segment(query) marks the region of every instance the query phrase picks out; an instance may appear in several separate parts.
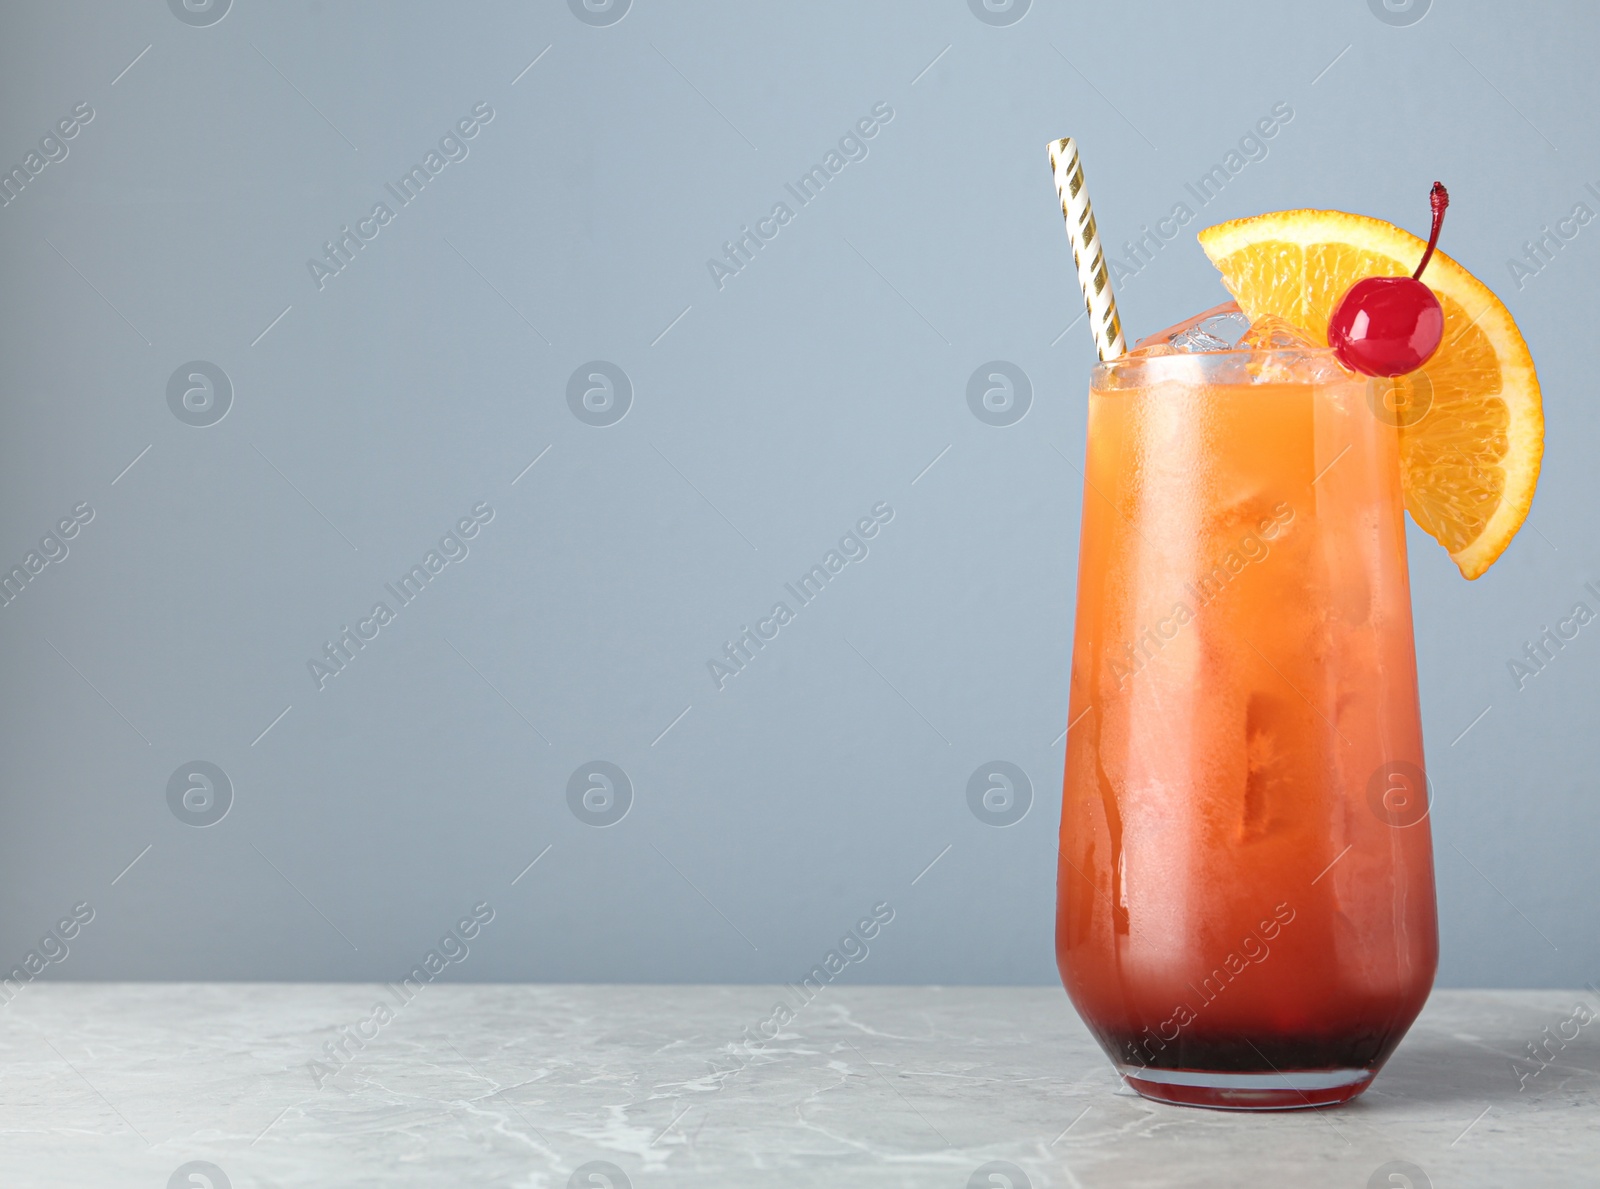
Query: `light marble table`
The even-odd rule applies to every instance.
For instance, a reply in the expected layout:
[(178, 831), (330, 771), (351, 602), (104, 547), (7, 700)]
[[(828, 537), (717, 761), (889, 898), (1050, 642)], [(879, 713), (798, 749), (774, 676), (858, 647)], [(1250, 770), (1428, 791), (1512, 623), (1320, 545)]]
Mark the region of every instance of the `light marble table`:
[[(769, 1043), (739, 1048), (772, 1014), (784, 991), (767, 987), (430, 985), (405, 1006), (387, 989), (358, 985), (31, 983), (0, 1014), (0, 1185), (18, 1187), (515, 1186), (759, 1186), (1138, 1187), (1516, 1187), (1600, 1184), (1600, 1027), (1565, 1023), (1599, 1008), (1587, 992), (1439, 992), (1375, 1085), (1355, 1103), (1331, 1110), (1249, 1115), (1154, 1105), (1125, 1091), (1057, 988), (828, 987)], [(1392, 1161), (1410, 1162), (1410, 1179), (1390, 1179)]]

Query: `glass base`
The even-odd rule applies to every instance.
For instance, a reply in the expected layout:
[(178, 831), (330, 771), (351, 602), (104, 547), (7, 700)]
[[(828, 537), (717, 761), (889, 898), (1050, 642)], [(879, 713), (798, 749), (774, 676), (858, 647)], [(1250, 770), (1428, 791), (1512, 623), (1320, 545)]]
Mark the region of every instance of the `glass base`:
[(1363, 1068), (1341, 1069), (1287, 1070), (1265, 1073), (1246, 1073), (1181, 1069), (1159, 1069), (1118, 1064), (1118, 1071), (1126, 1083), (1143, 1097), (1171, 1104), (1230, 1110), (1288, 1110), (1330, 1106), (1348, 1101), (1366, 1088), (1375, 1075), (1375, 1070)]

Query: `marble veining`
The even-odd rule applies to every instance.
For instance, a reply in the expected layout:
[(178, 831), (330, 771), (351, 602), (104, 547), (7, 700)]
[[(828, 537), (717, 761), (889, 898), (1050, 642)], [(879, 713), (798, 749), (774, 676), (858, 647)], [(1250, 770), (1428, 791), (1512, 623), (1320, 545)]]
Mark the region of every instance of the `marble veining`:
[(385, 1187), (456, 1185), (616, 1189), (668, 1186), (981, 1186), (985, 1189), (1291, 1185), (1304, 1189), (1410, 1184), (1416, 1189), (1583, 1184), (1600, 1157), (1600, 1007), (1587, 992), (1438, 992), (1374, 1087), (1350, 1106), (1327, 1111), (1247, 1115), (1158, 1106), (1126, 1091), (1057, 988), (830, 987), (763, 1044), (751, 1025), (772, 1016), (777, 987), (436, 985), (374, 1024), (383, 989), (359, 984), (32, 984), (0, 1013), (0, 1183), (6, 1186)]

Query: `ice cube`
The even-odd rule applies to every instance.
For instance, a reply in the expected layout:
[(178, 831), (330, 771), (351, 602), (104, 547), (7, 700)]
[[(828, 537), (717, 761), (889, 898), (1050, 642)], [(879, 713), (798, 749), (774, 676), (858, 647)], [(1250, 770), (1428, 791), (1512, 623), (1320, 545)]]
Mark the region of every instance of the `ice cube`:
[(1265, 314), (1252, 323), (1238, 343), (1238, 348), (1259, 351), (1266, 351), (1315, 349), (1321, 345), (1299, 327), (1276, 315)]
[[(1198, 353), (1232, 350), (1238, 345), (1240, 339), (1249, 329), (1250, 323), (1234, 301), (1229, 301), (1140, 340), (1133, 350), (1139, 354)], [(1170, 349), (1165, 351), (1153, 350), (1162, 347)]]
[(1274, 315), (1262, 315), (1239, 342), (1240, 349), (1251, 351), (1248, 369), (1253, 383), (1335, 383), (1347, 381), (1350, 377), (1326, 348), (1293, 323)]

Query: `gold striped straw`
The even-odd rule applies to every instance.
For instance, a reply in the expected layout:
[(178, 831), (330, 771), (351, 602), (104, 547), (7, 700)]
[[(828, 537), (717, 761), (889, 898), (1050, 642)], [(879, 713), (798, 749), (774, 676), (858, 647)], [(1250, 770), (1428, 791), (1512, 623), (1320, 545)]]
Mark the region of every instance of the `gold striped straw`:
[(1049, 156), (1072, 248), (1075, 264), (1099, 358), (1106, 362), (1124, 355), (1126, 347), (1104, 256), (1085, 184), (1081, 161), (1073, 138), (1063, 138), (1049, 144)]

